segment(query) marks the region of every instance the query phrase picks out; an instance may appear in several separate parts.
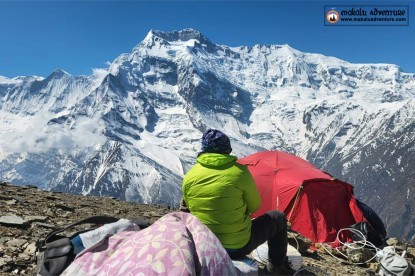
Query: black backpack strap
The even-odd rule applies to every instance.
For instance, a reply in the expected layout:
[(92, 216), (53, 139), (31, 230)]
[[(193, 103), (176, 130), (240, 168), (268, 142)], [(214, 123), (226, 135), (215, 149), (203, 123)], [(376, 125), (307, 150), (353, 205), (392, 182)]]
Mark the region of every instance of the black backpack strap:
[(36, 271), (41, 275), (60, 275), (67, 266), (75, 259), (76, 255), (75, 246), (71, 243), (71, 238), (60, 236), (58, 234), (74, 226), (85, 224), (103, 224), (112, 223), (118, 221), (118, 218), (106, 216), (93, 216), (56, 229), (50, 232), (41, 243), (39, 238), (36, 247), (36, 253), (32, 259), (37, 264)]
[(118, 221), (119, 219), (114, 217), (106, 216), (93, 216), (84, 219), (65, 226), (54, 230), (47, 235), (44, 241), (47, 242), (49, 238), (70, 228), (78, 225), (85, 224), (101, 224), (112, 223)]

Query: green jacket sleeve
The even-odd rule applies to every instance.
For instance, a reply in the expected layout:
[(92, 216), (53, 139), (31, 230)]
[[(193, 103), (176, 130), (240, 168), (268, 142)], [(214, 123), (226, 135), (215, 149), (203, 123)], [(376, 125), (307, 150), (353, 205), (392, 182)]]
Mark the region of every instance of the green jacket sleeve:
[(244, 199), (247, 204), (247, 208), (250, 215), (260, 208), (261, 204), (261, 198), (258, 191), (255, 183), (249, 171), (250, 170), (247, 170), (244, 179), (245, 187), (244, 196), (243, 194)]

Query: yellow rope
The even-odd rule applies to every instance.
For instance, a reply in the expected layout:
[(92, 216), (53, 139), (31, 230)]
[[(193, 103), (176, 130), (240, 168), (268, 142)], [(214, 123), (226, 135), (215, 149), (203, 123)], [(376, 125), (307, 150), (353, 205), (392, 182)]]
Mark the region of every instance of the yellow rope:
[(288, 222), (290, 222), (291, 216), (293, 212), (296, 205), (297, 201), (299, 197), (299, 195), (303, 187), (302, 185), (301, 185), (298, 190), (296, 196), (294, 203), (288, 218), (288, 220), (287, 218)]

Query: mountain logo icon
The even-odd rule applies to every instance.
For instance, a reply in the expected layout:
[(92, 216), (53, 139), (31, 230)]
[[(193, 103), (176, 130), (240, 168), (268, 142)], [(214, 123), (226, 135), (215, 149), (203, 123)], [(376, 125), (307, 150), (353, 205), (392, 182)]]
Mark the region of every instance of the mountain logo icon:
[(334, 10), (331, 10), (326, 13), (326, 19), (329, 23), (333, 24), (337, 23), (340, 17), (338, 12)]

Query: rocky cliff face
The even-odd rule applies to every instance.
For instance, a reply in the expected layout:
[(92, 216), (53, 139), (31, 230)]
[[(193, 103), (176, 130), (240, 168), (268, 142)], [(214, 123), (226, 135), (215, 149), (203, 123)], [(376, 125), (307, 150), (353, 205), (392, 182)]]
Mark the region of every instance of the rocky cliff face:
[(44, 189), (89, 195), (112, 196), (130, 201), (176, 207), (181, 193), (181, 178), (194, 163), (196, 154), (200, 149), (199, 141), (202, 131), (209, 127), (221, 129), (231, 137), (235, 155), (242, 157), (261, 150), (276, 149), (299, 155), (336, 177), (355, 185), (356, 196), (376, 210), (385, 221), (390, 234), (414, 241), (415, 220), (413, 183), (414, 179), (415, 147), (413, 136), (415, 121), (415, 74), (405, 73), (396, 65), (382, 64), (353, 64), (331, 57), (301, 52), (286, 45), (263, 45), (232, 47), (213, 43), (196, 30), (187, 29), (168, 33), (152, 30), (130, 53), (122, 54), (106, 69), (95, 70), (91, 76), (73, 76), (62, 70), (57, 70), (46, 78), (34, 77), (0, 78), (0, 178), (19, 185), (34, 184)]

